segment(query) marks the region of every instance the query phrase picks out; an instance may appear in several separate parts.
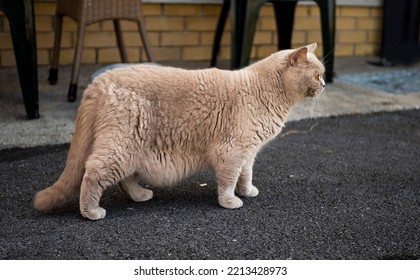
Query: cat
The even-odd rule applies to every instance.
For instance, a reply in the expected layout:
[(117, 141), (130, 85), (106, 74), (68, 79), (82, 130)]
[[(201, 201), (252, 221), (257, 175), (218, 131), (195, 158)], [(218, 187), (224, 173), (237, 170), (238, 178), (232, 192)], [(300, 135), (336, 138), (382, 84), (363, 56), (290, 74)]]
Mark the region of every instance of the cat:
[(98, 76), (86, 89), (77, 114), (75, 131), (68, 154), (65, 168), (57, 181), (50, 187), (37, 193), (34, 199), (35, 209), (46, 212), (58, 207), (80, 194), (80, 211), (82, 216), (91, 220), (103, 219), (107, 212), (98, 204), (105, 188), (118, 184), (133, 201), (145, 201), (152, 198), (153, 191), (138, 185), (140, 180), (156, 186), (170, 186), (200, 170), (209, 169), (215, 172), (219, 205), (232, 209), (241, 207), (243, 203), (239, 197), (256, 197), (259, 191), (252, 183), (252, 170), (255, 157), (262, 146), (281, 132), (292, 105), (306, 97), (315, 97), (324, 90), (325, 84), (323, 77), (325, 69), (314, 53), (316, 43), (296, 49), (279, 51), (262, 60), (242, 69), (233, 71), (216, 69), (189, 70), (151, 65), (136, 65), (110, 70)]

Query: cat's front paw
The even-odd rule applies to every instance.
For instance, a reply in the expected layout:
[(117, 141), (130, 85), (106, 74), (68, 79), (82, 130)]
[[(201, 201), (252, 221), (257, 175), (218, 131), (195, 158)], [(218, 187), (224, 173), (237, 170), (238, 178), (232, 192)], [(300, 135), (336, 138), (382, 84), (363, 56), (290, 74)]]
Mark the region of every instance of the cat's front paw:
[(81, 211), (82, 216), (88, 219), (93, 220), (97, 220), (105, 218), (106, 214), (106, 210), (101, 207), (96, 207), (96, 208), (84, 210)]
[(258, 189), (254, 186), (250, 186), (252, 187), (244, 188), (238, 188), (237, 191), (238, 195), (242, 196), (243, 197), (254, 197), (258, 195), (259, 193)]
[(230, 209), (234, 209), (239, 208), (243, 206), (243, 202), (242, 201), (239, 197), (235, 196), (234, 197), (228, 198), (223, 197), (219, 197), (219, 203), (222, 207)]

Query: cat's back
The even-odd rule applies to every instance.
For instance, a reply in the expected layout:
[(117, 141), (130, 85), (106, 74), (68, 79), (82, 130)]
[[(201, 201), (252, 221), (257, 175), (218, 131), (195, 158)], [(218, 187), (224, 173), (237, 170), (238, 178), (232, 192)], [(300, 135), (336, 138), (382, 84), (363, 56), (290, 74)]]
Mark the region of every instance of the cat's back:
[(123, 67), (111, 70), (104, 73), (95, 79), (93, 83), (102, 84), (107, 90), (108, 94), (137, 94), (156, 95), (158, 92), (161, 97), (165, 96), (178, 95), (199, 91), (206, 91), (216, 93), (223, 89), (219, 89), (222, 85), (227, 86), (232, 78), (232, 71), (220, 70), (215, 68), (211, 69), (190, 70), (172, 67), (142, 64), (139, 64), (131, 66)]

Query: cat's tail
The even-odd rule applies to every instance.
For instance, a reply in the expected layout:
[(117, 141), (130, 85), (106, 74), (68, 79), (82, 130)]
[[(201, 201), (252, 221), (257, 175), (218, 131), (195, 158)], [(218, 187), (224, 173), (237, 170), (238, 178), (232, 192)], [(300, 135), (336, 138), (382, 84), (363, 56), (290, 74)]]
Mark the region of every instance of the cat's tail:
[(58, 180), (52, 185), (36, 194), (34, 200), (34, 207), (41, 211), (47, 212), (64, 204), (74, 197), (78, 195), (80, 191), (80, 187), (83, 177), (85, 169), (85, 163), (91, 152), (91, 148), (93, 140), (94, 134), (93, 128), (96, 117), (94, 99), (90, 91), (94, 90), (92, 87), (87, 89), (85, 93), (77, 114), (76, 122), (76, 126), (73, 138), (67, 157), (66, 165)]

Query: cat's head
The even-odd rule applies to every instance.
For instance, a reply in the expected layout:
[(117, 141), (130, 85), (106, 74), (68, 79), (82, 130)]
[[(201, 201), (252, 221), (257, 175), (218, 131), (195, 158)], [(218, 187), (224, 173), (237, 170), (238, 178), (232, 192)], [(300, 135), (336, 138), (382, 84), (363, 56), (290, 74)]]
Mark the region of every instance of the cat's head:
[(285, 90), (291, 90), (294, 92), (303, 94), (303, 97), (313, 97), (318, 95), (325, 89), (325, 82), (323, 78), (325, 68), (322, 62), (318, 60), (318, 59), (314, 53), (318, 44), (314, 43), (297, 49), (285, 51), (282, 55), (283, 61), (288, 64), (284, 74), (287, 78), (288, 83), (285, 83)]

